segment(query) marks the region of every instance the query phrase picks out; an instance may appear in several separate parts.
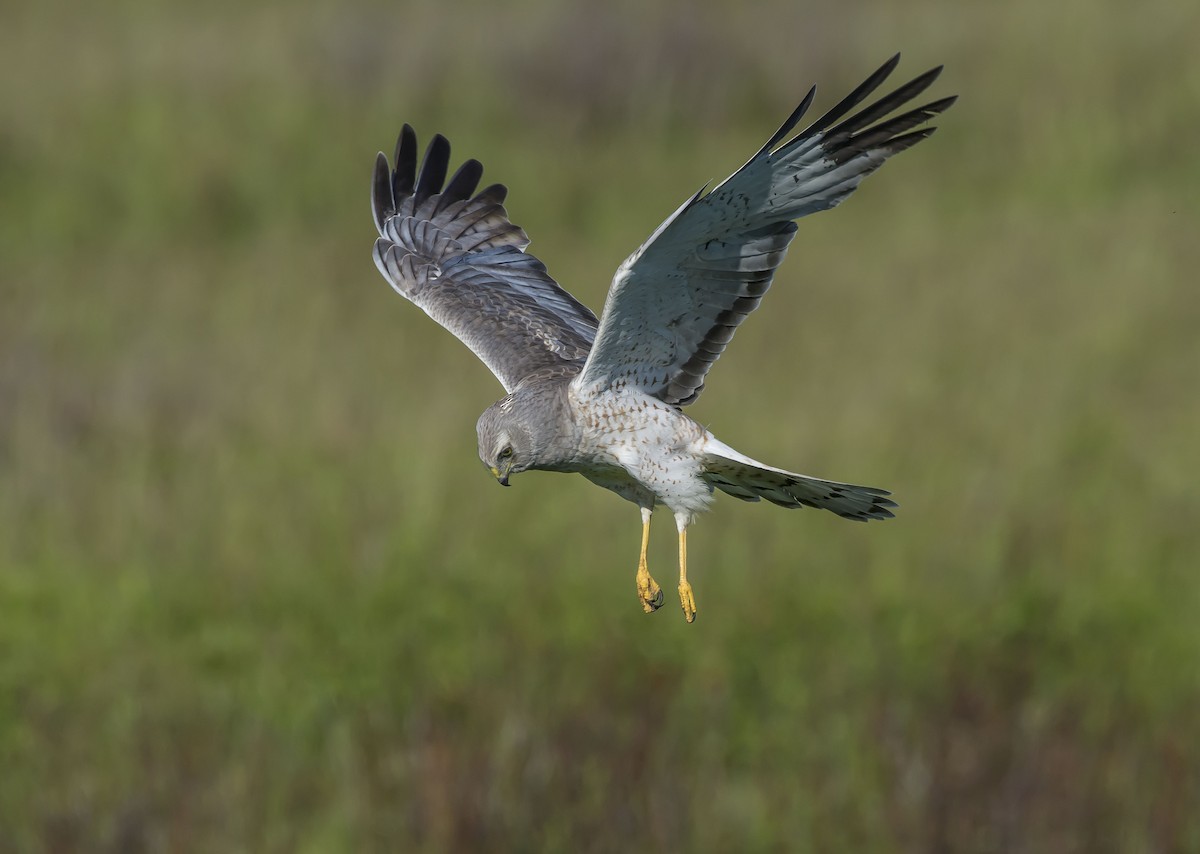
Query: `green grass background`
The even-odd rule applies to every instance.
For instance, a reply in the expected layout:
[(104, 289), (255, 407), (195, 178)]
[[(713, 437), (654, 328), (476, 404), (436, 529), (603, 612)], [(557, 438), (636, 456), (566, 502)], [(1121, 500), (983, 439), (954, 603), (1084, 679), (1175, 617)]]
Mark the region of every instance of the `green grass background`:
[[(1200, 249), (1200, 5), (1176, 2), (667, 3), (190, 3), (137, 0), (87, 5), (16, 0), (0, 28), (0, 851), (889, 851), (1160, 852), (1200, 850)], [(508, 208), (556, 277), (598, 310), (613, 269), (689, 192), (741, 165), (816, 80), (825, 108), (899, 48), (904, 76), (948, 64), (932, 95), (961, 94), (935, 138), (894, 160), (841, 209), (805, 221), (763, 310), (744, 327), (692, 412), (732, 445), (776, 465), (893, 489), (903, 508), (894, 522), (866, 525), (722, 499), (689, 538), (700, 620), (687, 627), (673, 605), (648, 618), (634, 599), (637, 509), (577, 478), (531, 473), (501, 491), (477, 462), (473, 421), (501, 389), (463, 346), (393, 294), (370, 263), (369, 170), (404, 121), (443, 134), (512, 190)], [(660, 519), (651, 566), (672, 591), (675, 536)]]

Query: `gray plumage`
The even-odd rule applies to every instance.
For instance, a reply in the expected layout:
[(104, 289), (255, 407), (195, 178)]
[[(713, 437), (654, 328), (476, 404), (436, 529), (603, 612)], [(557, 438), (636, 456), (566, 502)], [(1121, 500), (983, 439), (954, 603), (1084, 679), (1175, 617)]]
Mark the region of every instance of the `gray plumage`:
[(598, 322), (594, 314), (556, 284), (540, 261), (524, 251), (530, 241), (523, 230), (509, 221), (503, 203), (508, 190), (497, 183), (472, 196), (483, 170), (476, 160), (467, 161), (443, 191), (450, 153), (449, 143), (439, 134), (430, 142), (418, 177), (416, 132), (405, 124), (395, 150), (396, 169), (390, 173), (386, 155), (378, 154), (372, 188), (372, 206), (379, 237), (374, 246), (374, 262), (393, 287), (464, 342), (511, 391), (522, 379), (539, 370), (583, 362), (590, 349)]
[(375, 263), (393, 288), (462, 340), (497, 376), (508, 394), (482, 414), (477, 427), (480, 457), (504, 485), (512, 474), (531, 469), (578, 472), (641, 506), (645, 525), (656, 504), (671, 508), (681, 535), (717, 489), (749, 502), (764, 499), (786, 507), (815, 506), (858, 521), (891, 517), (894, 504), (885, 490), (817, 479), (768, 466), (731, 449), (681, 410), (701, 395), (709, 370), (765, 294), (797, 230), (795, 219), (836, 206), (887, 159), (928, 137), (935, 129), (919, 127), (954, 103), (945, 97), (886, 119), (933, 83), (942, 69), (935, 68), (853, 114), (896, 68), (898, 54), (806, 130), (783, 142), (812, 103), (816, 87), (752, 159), (709, 193), (701, 190), (686, 201), (617, 270), (600, 319), (552, 280), (542, 263), (526, 252), (528, 237), (506, 214), (502, 184), (475, 191), (483, 173), (479, 161), (469, 160), (447, 181), (451, 148), (443, 136), (434, 136), (418, 169), (416, 133), (405, 124), (396, 146), (394, 167), (379, 153), (372, 188), (373, 213), (379, 236), (374, 248)]

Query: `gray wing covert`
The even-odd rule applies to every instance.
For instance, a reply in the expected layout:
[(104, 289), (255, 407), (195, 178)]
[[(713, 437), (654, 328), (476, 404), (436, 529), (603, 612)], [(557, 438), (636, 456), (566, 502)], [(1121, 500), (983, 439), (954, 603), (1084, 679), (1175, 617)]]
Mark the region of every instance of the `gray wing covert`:
[(372, 208), (378, 235), (372, 255), (378, 268), (395, 290), (460, 339), (486, 364), (509, 392), (533, 372), (583, 365), (598, 324), (594, 314), (553, 281), (540, 260), (524, 251), (530, 241), (522, 229), (510, 222), (503, 204), (508, 190), (496, 183), (475, 194), (483, 169), (477, 160), (467, 160), (442, 188), (448, 172), (450, 145), (440, 134), (431, 140), (418, 173), (416, 132), (406, 123), (397, 141), (394, 171), (382, 152), (377, 157), (372, 188)]
[(935, 128), (914, 129), (953, 104), (954, 97), (941, 99), (881, 122), (883, 118), (925, 90), (941, 72), (940, 67), (925, 73), (852, 116), (841, 120), (880, 85), (898, 65), (898, 54), (811, 126), (780, 146), (813, 101), (815, 87), (766, 144), (740, 169), (711, 192), (700, 191), (681, 206), (619, 267), (609, 291), (592, 351), (576, 383), (582, 389), (599, 390), (620, 382), (636, 386), (671, 404), (685, 407), (702, 392), (706, 374), (731, 340), (738, 326), (756, 309), (785, 256), (800, 217), (836, 206), (888, 158), (928, 137)]

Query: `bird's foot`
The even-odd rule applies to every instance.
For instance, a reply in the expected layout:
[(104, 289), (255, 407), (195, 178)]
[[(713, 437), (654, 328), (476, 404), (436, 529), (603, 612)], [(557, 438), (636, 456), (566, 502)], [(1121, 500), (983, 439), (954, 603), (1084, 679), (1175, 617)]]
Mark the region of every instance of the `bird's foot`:
[(694, 622), (697, 613), (694, 594), (690, 583), (685, 580), (681, 580), (678, 589), (680, 599), (682, 608), (685, 618), (688, 623)]
[(641, 564), (638, 569), (636, 579), (638, 596), (646, 613), (651, 613), (661, 607), (664, 601), (664, 595), (659, 585), (649, 573), (645, 564)]

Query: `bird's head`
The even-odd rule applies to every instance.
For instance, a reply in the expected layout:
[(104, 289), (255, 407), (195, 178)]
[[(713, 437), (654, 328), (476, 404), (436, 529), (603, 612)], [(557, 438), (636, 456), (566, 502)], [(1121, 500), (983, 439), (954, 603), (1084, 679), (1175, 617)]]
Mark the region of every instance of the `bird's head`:
[(489, 407), (480, 417), (477, 423), (478, 447), (480, 459), (501, 485), (508, 486), (510, 476), (533, 467), (536, 460), (532, 431), (515, 403), (513, 396), (509, 395)]

